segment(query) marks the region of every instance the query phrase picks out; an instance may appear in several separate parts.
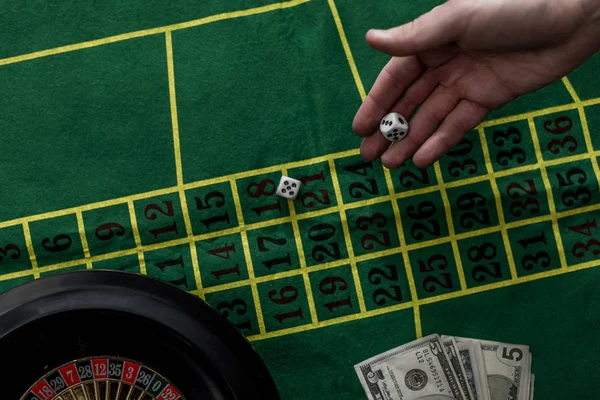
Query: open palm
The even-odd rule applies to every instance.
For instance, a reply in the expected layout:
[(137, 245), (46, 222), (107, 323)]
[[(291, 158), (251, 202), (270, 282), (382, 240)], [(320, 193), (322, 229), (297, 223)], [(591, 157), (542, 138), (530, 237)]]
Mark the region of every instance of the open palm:
[[(367, 161), (381, 157), (386, 168), (395, 168), (411, 157), (417, 166), (424, 167), (436, 161), (462, 140), (465, 134), (477, 126), (491, 110), (501, 107), (519, 96), (536, 90), (560, 78), (578, 66), (600, 48), (600, 0), (568, 0), (555, 2), (547, 0), (490, 0), (468, 1), (451, 0), (408, 24), (385, 31), (369, 31), (367, 41), (373, 48), (393, 56), (384, 68), (355, 116), (353, 128), (356, 134), (365, 137), (361, 146), (361, 154)], [(378, 128), (381, 118), (389, 112), (398, 112), (408, 118), (419, 108), (411, 121), (408, 136), (402, 141), (392, 145), (379, 133)]]

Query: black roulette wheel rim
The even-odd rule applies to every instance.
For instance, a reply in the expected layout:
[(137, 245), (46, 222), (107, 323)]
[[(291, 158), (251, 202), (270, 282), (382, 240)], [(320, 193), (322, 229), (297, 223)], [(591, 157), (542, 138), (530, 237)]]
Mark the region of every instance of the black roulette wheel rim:
[[(76, 371), (78, 365), (94, 366), (93, 362), (126, 362), (137, 363), (139, 370), (155, 373), (156, 380), (160, 375), (181, 394), (181, 400), (210, 399), (280, 399), (274, 382), (266, 366), (248, 341), (231, 323), (200, 299), (170, 284), (143, 275), (118, 271), (86, 270), (57, 274), (30, 281), (0, 295), (0, 377), (4, 377), (3, 398), (19, 400), (27, 398), (25, 393), (32, 393), (30, 398), (44, 400), (42, 396), (34, 397), (32, 389), (34, 385), (65, 373), (59, 367), (72, 364)], [(130, 384), (142, 386), (146, 383), (141, 380)]]

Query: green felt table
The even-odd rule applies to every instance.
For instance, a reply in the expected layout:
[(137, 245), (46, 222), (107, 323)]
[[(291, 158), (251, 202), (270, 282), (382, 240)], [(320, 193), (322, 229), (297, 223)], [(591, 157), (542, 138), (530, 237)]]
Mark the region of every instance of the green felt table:
[[(365, 395), (352, 368), (358, 361), (432, 332), (531, 345), (537, 399), (595, 399), (594, 375), (599, 371), (600, 291), (600, 204), (598, 156), (600, 152), (600, 54), (566, 77), (495, 111), (440, 162), (422, 171), (409, 162), (395, 170), (387, 170), (378, 162), (366, 163), (359, 155), (360, 139), (351, 132), (351, 119), (388, 58), (368, 47), (363, 37), (368, 28), (400, 25), (439, 4), (435, 1), (294, 0), (280, 3), (271, 0), (191, 1), (22, 2), (8, 0), (0, 14), (0, 291), (49, 274), (78, 269), (118, 269), (160, 278), (206, 300), (239, 328), (265, 360), (284, 399), (362, 399)], [(282, 173), (303, 180), (302, 192), (296, 201), (287, 201), (273, 194)]]

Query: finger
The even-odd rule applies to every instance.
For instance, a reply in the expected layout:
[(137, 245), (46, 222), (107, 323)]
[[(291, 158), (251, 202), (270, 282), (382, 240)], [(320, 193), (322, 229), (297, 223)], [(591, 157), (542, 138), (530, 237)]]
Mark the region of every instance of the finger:
[[(398, 112), (407, 119), (411, 116), (419, 105), (428, 98), (438, 85), (438, 81), (432, 72), (427, 72), (420, 77), (415, 83), (408, 88), (406, 92), (388, 112)], [(365, 138), (361, 145), (361, 156), (368, 161), (372, 161), (379, 158), (389, 148), (390, 142), (380, 134), (379, 124), (374, 134)]]
[(394, 112), (401, 113), (408, 121), (417, 108), (423, 104), (432, 94), (439, 84), (439, 81), (434, 71), (432, 69), (421, 76), (421, 77), (408, 88), (406, 92), (391, 109), (390, 112)]
[(416, 57), (409, 57), (407, 58), (392, 58), (382, 70), (369, 93), (359, 108), (353, 121), (352, 128), (357, 135), (364, 137), (372, 135), (379, 125), (380, 121), (403, 94), (406, 89), (422, 72), (422, 65)]
[(420, 168), (425, 168), (438, 160), (460, 142), (468, 132), (477, 127), (485, 118), (489, 112), (489, 109), (468, 100), (462, 99), (456, 107), (446, 118), (442, 124), (437, 130), (420, 148), (413, 157), (413, 161), (416, 166)]
[(412, 156), (440, 125), (449, 113), (455, 108), (459, 101), (459, 97), (454, 90), (438, 86), (422, 105), (412, 120), (410, 125), (408, 134), (404, 140), (397, 143), (388, 150), (382, 156), (382, 161), (385, 167), (392, 169), (396, 168)]
[(372, 29), (367, 32), (366, 39), (369, 45), (375, 49), (390, 55), (399, 56), (405, 56), (414, 55), (421, 52), (443, 46), (456, 40), (465, 29), (469, 19), (467, 15), (467, 8), (462, 6), (463, 2), (449, 2), (441, 5), (405, 24), (385, 30)]
[(378, 129), (376, 133), (363, 139), (360, 148), (360, 153), (362, 158), (367, 161), (373, 161), (379, 158), (390, 146), (391, 142), (382, 135)]

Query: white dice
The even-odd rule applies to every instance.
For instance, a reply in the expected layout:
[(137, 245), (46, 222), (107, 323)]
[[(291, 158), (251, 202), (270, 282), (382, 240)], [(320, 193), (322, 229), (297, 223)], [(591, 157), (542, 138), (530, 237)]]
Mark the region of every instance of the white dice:
[(390, 113), (385, 116), (382, 120), (380, 124), (380, 130), (383, 136), (388, 140), (394, 142), (400, 141), (406, 137), (409, 128), (407, 120), (403, 116), (398, 113)]
[(295, 200), (298, 194), (301, 185), (301, 181), (294, 179), (284, 175), (281, 177), (276, 193), (280, 196), (288, 199)]

